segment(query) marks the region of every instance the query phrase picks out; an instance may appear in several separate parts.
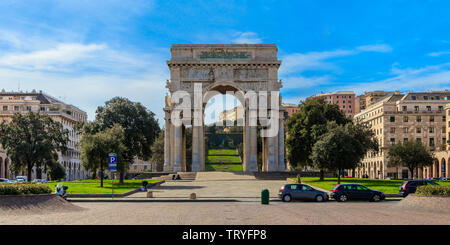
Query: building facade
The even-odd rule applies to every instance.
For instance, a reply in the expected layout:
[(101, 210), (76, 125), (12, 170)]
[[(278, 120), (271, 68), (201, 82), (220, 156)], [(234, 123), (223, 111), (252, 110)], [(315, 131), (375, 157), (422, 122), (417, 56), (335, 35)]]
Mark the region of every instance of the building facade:
[(325, 103), (338, 105), (340, 109), (344, 112), (346, 116), (352, 118), (355, 114), (355, 93), (352, 91), (336, 91), (338, 92), (327, 93), (323, 93), (312, 96), (307, 98), (308, 101), (308, 99), (317, 98), (322, 98), (325, 102)]
[[(80, 141), (80, 135), (75, 132), (74, 127), (77, 122), (87, 122), (87, 113), (72, 105), (66, 104), (46, 94), (41, 91), (37, 92), (33, 90), (32, 92), (0, 92), (0, 121), (10, 122), (15, 113), (20, 113), (25, 114), (30, 111), (48, 115), (55, 121), (60, 122), (63, 126), (63, 128), (69, 130), (69, 141), (67, 145), (68, 149), (64, 154), (60, 152), (58, 154), (58, 161), (66, 168), (66, 180), (71, 180), (84, 179), (88, 177), (88, 172), (81, 167), (79, 139)], [(6, 171), (9, 171), (6, 155), (0, 154), (0, 160), (4, 162), (1, 171), (4, 173), (0, 176), (5, 176)], [(12, 179), (17, 175), (25, 175), (26, 171), (19, 173), (12, 173), (8, 172), (8, 178)], [(33, 172), (33, 179), (36, 175), (35, 169)], [(47, 178), (43, 170), (42, 177)]]
[[(378, 141), (380, 148), (378, 152), (368, 152), (361, 164), (355, 171), (355, 177), (362, 177), (367, 175), (370, 178), (389, 178), (400, 179), (412, 177), (407, 168), (395, 167), (389, 167), (387, 156), (388, 150), (391, 145), (403, 141), (412, 140), (421, 141), (433, 152), (439, 151), (442, 145), (446, 143), (446, 115), (445, 108), (450, 96), (450, 91), (437, 91), (435, 92), (409, 93), (403, 94), (398, 92), (394, 92), (385, 96), (371, 104), (363, 111), (355, 115), (354, 120), (355, 122), (367, 125), (373, 130)], [(425, 176), (429, 176), (429, 170), (425, 169), (420, 169), (415, 175), (421, 177)]]
[(283, 103), (282, 106), (284, 108), (285, 112), (285, 117), (286, 119), (294, 114), (300, 110), (300, 107), (298, 105), (292, 104)]

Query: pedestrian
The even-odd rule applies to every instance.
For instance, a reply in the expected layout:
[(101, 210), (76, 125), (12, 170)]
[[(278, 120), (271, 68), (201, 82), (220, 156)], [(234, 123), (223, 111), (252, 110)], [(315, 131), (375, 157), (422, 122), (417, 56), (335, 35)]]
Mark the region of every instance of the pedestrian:
[(301, 174), (299, 174), (301, 173), (297, 174), (297, 183), (301, 183)]

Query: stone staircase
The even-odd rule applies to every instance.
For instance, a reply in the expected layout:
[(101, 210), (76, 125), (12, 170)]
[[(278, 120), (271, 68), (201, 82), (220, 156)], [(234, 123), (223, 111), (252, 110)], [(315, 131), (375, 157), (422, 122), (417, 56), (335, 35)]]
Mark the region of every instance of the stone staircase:
[[(197, 175), (197, 173), (195, 172), (177, 172), (176, 174), (180, 175), (181, 178), (181, 181), (194, 181), (196, 179)], [(165, 182), (176, 181), (180, 181), (180, 180), (172, 180), (172, 178), (175, 173), (171, 173), (171, 174), (164, 175), (157, 177), (153, 177), (153, 179), (161, 179), (167, 181)]]

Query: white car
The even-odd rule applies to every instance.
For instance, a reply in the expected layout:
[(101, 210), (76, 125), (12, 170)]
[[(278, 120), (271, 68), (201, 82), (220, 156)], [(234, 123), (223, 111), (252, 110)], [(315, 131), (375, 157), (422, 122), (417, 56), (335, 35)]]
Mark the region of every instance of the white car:
[(9, 179), (1, 178), (0, 179), (0, 183), (10, 183), (11, 181)]

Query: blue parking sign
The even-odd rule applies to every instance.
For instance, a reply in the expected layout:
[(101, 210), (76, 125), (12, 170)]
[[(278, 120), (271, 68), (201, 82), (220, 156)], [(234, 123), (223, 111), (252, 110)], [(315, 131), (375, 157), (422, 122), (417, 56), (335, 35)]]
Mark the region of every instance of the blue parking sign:
[(109, 157), (108, 161), (109, 165), (109, 170), (110, 172), (114, 172), (117, 171), (117, 157), (115, 153), (111, 153), (110, 155), (109, 153)]

